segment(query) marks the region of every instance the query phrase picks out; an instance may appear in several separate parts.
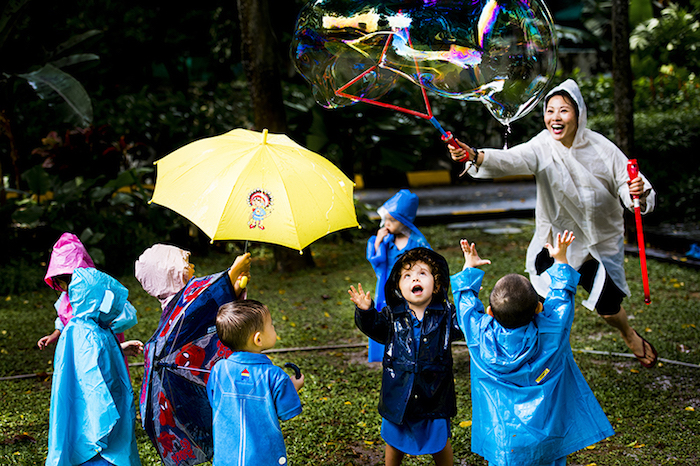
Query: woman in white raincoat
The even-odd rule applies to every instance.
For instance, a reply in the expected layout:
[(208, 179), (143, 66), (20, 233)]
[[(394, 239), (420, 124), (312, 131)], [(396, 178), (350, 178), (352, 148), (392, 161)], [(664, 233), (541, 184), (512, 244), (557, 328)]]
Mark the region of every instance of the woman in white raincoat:
[(629, 325), (627, 314), (620, 304), (629, 291), (624, 272), (624, 227), (622, 202), (628, 209), (633, 210), (632, 195), (640, 196), (641, 212), (645, 214), (653, 210), (655, 203), (655, 193), (650, 183), (642, 174), (630, 182), (627, 170), (628, 159), (622, 151), (604, 136), (587, 128), (587, 110), (576, 81), (569, 79), (551, 90), (544, 99), (544, 121), (546, 129), (527, 142), (508, 149), (477, 149), (458, 141), (460, 149), (449, 147), (453, 160), (467, 163), (468, 172), (475, 178), (493, 178), (511, 175), (534, 175), (537, 183), (536, 230), (527, 251), (526, 268), (534, 287), (541, 296), (546, 296), (550, 279), (543, 272), (550, 264), (551, 259), (543, 248), (546, 243), (551, 243), (553, 232), (568, 230), (575, 233), (577, 240), (568, 250), (568, 262), (582, 274), (580, 284), (589, 292), (589, 298), (582, 303), (589, 309), (596, 309), (608, 324), (619, 330), (624, 341), (644, 367), (653, 367), (657, 359), (657, 351)]

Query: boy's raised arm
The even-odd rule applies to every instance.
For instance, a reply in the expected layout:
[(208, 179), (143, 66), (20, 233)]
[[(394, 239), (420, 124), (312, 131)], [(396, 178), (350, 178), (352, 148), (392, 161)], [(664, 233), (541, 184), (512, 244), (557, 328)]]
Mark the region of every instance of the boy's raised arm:
[(556, 245), (554, 246), (548, 243), (545, 246), (556, 263), (569, 264), (566, 255), (568, 247), (573, 241), (575, 238), (573, 232), (565, 230), (562, 235), (562, 232), (557, 233), (556, 240)]
[(484, 265), (491, 264), (490, 260), (481, 259), (479, 256), (474, 243), (470, 243), (465, 239), (460, 239), (460, 246), (464, 254), (465, 264), (463, 270), (467, 268), (473, 268), (478, 267)]

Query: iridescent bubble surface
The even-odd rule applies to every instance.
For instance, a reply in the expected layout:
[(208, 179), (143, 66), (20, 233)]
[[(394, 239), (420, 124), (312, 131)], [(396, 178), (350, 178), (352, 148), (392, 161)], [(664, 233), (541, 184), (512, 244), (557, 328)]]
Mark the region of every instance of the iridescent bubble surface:
[(551, 16), (542, 0), (414, 0), (392, 1), (362, 0), (313, 0), (304, 7), (298, 18), (292, 45), (292, 55), (297, 69), (312, 86), (315, 100), (325, 108), (336, 108), (353, 104), (362, 99), (379, 101), (390, 92), (398, 80), (407, 80), (440, 96), (463, 100), (481, 101), (496, 119), (505, 125), (523, 116), (537, 104), (556, 69), (556, 49)]

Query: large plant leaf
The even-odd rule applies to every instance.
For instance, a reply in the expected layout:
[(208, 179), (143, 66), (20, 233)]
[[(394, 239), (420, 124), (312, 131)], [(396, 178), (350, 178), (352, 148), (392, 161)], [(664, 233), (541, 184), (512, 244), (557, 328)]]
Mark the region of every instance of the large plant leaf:
[(61, 69), (65, 67), (80, 64), (82, 64), (95, 61), (99, 61), (100, 59), (99, 55), (95, 54), (87, 53), (82, 54), (76, 54), (65, 57), (52, 61), (51, 64), (57, 68)]
[(91, 101), (85, 89), (75, 78), (52, 65), (48, 64), (37, 70), (30, 73), (18, 75), (27, 81), (41, 99), (45, 100), (48, 104), (55, 107), (60, 117), (63, 121), (82, 127), (90, 126), (93, 118), (93, 111)]

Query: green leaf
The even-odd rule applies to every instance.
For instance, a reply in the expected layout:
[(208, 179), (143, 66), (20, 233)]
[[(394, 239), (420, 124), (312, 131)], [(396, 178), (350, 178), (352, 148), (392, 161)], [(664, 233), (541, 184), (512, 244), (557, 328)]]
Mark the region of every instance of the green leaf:
[(50, 178), (48, 174), (41, 165), (37, 165), (21, 174), (22, 178), (27, 182), (29, 189), (33, 194), (42, 195), (49, 191), (50, 187)]
[(76, 54), (55, 60), (50, 63), (57, 68), (62, 68), (73, 65), (85, 63), (93, 61), (100, 61), (98, 54), (85, 53), (83, 54)]
[(40, 98), (56, 108), (63, 121), (83, 127), (91, 126), (93, 116), (92, 104), (88, 95), (84, 88), (75, 78), (52, 65), (48, 64), (38, 70), (30, 73), (17, 75), (26, 80)]

